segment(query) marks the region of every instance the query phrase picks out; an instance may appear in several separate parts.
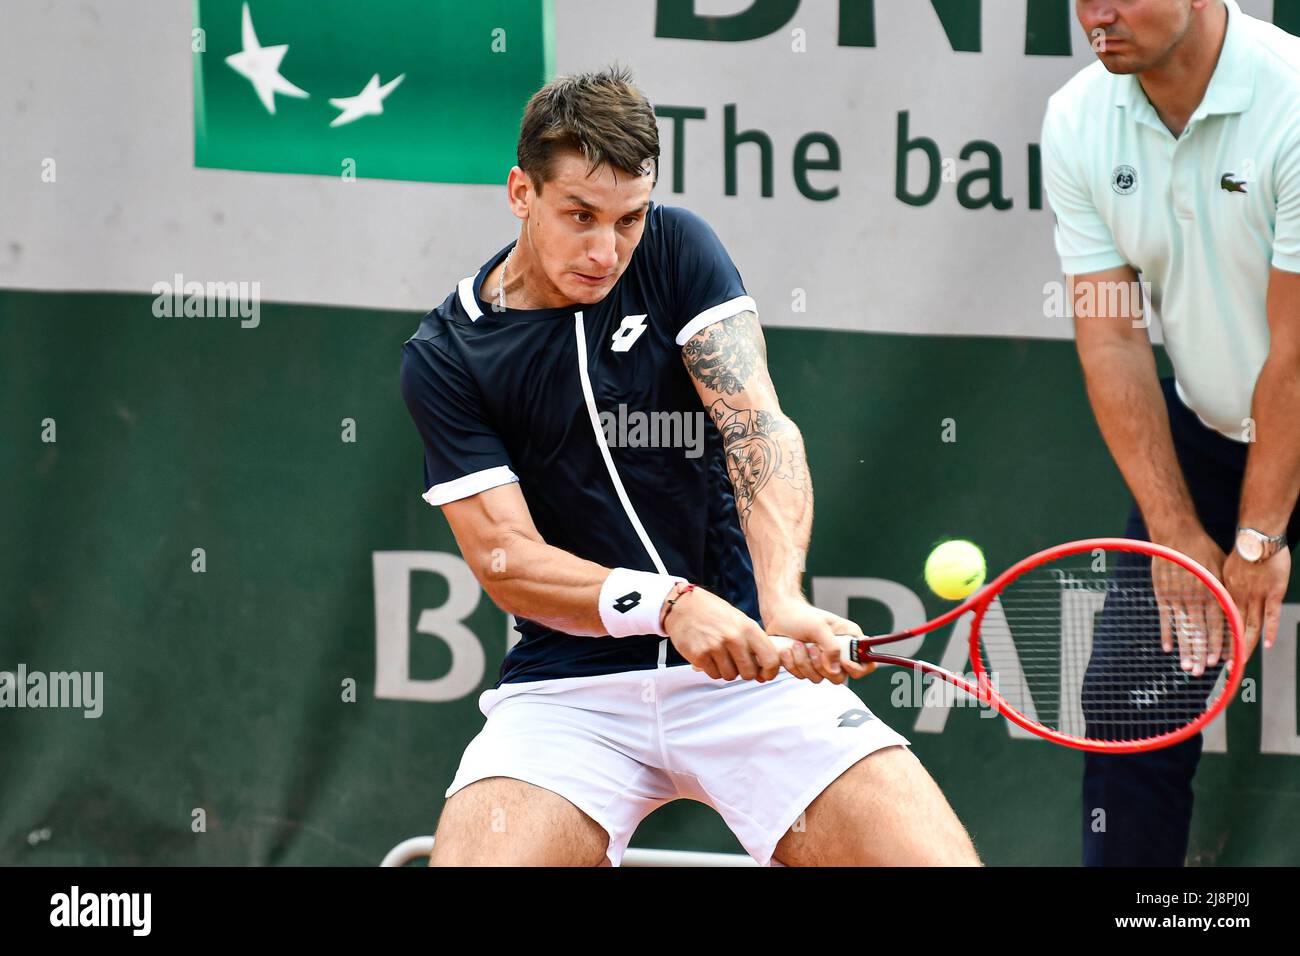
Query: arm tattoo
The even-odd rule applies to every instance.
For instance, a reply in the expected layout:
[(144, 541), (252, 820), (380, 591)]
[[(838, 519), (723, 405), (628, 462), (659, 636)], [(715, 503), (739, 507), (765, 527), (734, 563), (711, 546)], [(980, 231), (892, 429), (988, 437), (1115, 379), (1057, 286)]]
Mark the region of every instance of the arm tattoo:
[(736, 394), (742, 390), (755, 370), (764, 364), (766, 359), (765, 347), (756, 314), (751, 311), (744, 311), (726, 319), (714, 323), (690, 340), (684, 348), (684, 361), (692, 377), (711, 390), (725, 394)]
[(789, 482), (794, 489), (808, 495), (810, 491), (801, 438), (797, 429), (790, 420), (763, 410), (737, 409), (718, 398), (709, 408), (710, 416), (722, 434), (727, 469), (733, 485), (737, 509), (743, 531), (747, 531), (749, 517), (757, 495), (773, 477)]
[[(810, 510), (812, 493), (802, 438), (796, 426), (785, 416), (762, 409), (736, 408), (720, 397), (708, 405), (709, 414), (722, 435), (725, 461), (734, 492), (742, 531), (748, 533), (749, 520), (758, 494), (775, 478), (788, 482), (791, 488), (803, 498), (804, 506)], [(766, 346), (755, 312), (745, 311), (706, 327), (685, 345), (682, 355), (688, 372), (700, 387), (718, 395), (735, 396), (753, 387), (757, 376), (766, 381)]]

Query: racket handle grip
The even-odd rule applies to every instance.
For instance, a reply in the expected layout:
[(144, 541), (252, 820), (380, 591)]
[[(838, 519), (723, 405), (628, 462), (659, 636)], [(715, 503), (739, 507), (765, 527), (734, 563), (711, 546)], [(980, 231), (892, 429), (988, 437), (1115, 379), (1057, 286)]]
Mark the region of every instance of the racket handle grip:
[[(853, 644), (857, 638), (847, 635), (834, 635), (841, 648), (841, 660), (859, 662), (853, 654)], [(781, 635), (767, 635), (779, 651), (792, 646), (795, 642), (792, 638)], [(697, 671), (702, 669), (692, 664), (693, 669)], [(806, 646), (816, 646), (805, 641)]]
[[(857, 662), (853, 653), (853, 642), (857, 639), (847, 635), (835, 635), (836, 642), (840, 645), (841, 653), (841, 660)], [(768, 635), (780, 650), (794, 645), (795, 641), (787, 636), (779, 635)], [(815, 647), (816, 645), (806, 641), (804, 646)]]

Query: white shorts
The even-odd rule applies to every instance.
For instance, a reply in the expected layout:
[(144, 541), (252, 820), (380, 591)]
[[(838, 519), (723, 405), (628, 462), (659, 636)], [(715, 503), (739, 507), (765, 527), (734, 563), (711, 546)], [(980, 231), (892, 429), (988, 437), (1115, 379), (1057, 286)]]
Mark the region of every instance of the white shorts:
[(606, 856), (617, 867), (636, 827), (652, 811), (673, 799), (694, 799), (716, 809), (748, 853), (761, 865), (771, 865), (775, 846), (814, 799), (850, 766), (877, 749), (909, 742), (876, 718), (848, 686), (799, 680), (783, 670), (773, 682), (716, 681), (686, 665), (594, 676), (511, 683), (482, 693), (478, 703), (488, 722), (467, 747), (446, 798), (475, 781), (494, 776), (511, 777), (558, 793), (602, 826), (610, 836)]

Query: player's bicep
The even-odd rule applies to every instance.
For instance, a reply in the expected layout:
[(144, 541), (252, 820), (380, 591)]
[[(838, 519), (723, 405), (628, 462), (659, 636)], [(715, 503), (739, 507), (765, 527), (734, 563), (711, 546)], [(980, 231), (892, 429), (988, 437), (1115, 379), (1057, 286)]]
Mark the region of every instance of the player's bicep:
[(481, 584), (487, 589), (490, 581), (498, 580), (510, 571), (508, 557), (512, 540), (521, 538), (542, 543), (542, 537), (536, 528), (519, 485), (512, 482), (442, 505), (441, 509), (450, 527), (462, 554)]
[(708, 415), (720, 432), (728, 472), (735, 494), (737, 511), (743, 531), (749, 536), (751, 508), (761, 493), (774, 477), (806, 497), (809, 493), (806, 457), (798, 428), (782, 412), (767, 368), (765, 340), (754, 311), (742, 311), (699, 330), (686, 342), (681, 356)]
[(746, 310), (715, 322), (698, 331), (686, 341), (682, 351), (682, 359), (704, 406), (712, 411), (721, 403), (734, 408), (741, 407), (779, 412), (779, 405), (768, 370), (765, 340), (755, 312)]

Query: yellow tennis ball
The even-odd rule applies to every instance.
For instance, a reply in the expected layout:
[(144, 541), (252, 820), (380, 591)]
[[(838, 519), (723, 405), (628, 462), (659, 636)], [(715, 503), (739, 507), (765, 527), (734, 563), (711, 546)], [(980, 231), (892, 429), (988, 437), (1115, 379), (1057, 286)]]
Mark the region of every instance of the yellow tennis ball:
[(931, 553), (926, 561), (924, 573), (926, 583), (936, 595), (948, 600), (961, 600), (975, 592), (984, 582), (986, 570), (985, 560), (981, 551), (975, 544), (965, 540), (950, 540), (939, 545)]

